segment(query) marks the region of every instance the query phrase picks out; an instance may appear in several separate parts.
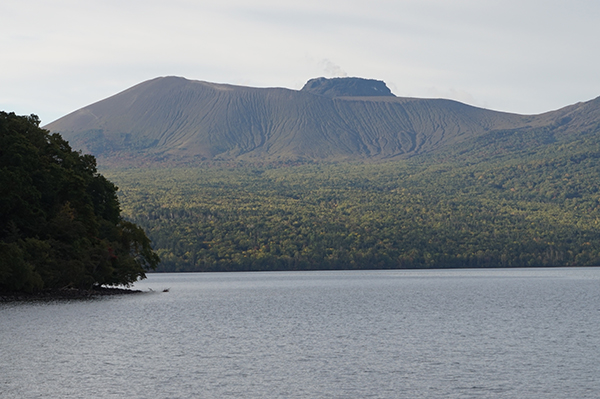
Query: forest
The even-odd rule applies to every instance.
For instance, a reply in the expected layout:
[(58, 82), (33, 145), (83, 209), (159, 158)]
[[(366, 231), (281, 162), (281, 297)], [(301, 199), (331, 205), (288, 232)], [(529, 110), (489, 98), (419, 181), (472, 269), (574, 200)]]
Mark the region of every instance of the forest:
[(58, 134), (52, 134), (39, 127), (40, 122), (37, 116), (18, 116), (13, 113), (0, 112), (0, 292), (13, 291), (33, 292), (48, 289), (88, 289), (101, 286), (128, 285), (145, 276), (145, 271), (155, 269), (160, 259), (152, 249), (148, 238), (140, 227), (121, 217), (116, 186), (97, 172), (96, 158), (72, 150), (68, 143)]
[(437, 153), (377, 163), (335, 163), (253, 164), (240, 162), (194, 166), (107, 169), (102, 172), (122, 189), (117, 194), (126, 219), (140, 226), (146, 231), (162, 261), (157, 272), (348, 269), (575, 266), (600, 265), (600, 197), (598, 177), (600, 173), (600, 126), (594, 126), (575, 134), (545, 128), (496, 132), (470, 139)]

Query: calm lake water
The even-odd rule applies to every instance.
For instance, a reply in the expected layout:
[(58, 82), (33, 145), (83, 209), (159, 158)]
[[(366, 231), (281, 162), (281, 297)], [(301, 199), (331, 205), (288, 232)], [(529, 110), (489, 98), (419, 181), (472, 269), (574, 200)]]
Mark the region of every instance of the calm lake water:
[(0, 398), (456, 398), (600, 398), (600, 268), (563, 268), (559, 269), (532, 269), (302, 272), (186, 274), (153, 274), (135, 286), (144, 294), (90, 300), (0, 304)]

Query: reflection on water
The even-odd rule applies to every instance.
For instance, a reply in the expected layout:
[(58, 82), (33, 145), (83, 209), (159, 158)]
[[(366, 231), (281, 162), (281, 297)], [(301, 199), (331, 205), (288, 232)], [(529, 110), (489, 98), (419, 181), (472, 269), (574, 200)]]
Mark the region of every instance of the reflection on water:
[(579, 269), (531, 269), (302, 272), (186, 274), (153, 274), (135, 286), (144, 294), (84, 301), (0, 304), (0, 398), (146, 398), (247, 397), (281, 398), (499, 397), (516, 398), (597, 398), (600, 349), (600, 268)]

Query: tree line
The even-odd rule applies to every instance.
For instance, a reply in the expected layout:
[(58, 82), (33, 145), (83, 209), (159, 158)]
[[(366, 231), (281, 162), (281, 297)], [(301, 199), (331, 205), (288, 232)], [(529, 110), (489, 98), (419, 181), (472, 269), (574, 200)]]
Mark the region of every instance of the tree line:
[(474, 267), (515, 267), (600, 265), (600, 212), (598, 178), (600, 174), (600, 150), (597, 131), (566, 140), (549, 136), (545, 131), (528, 131), (475, 139), (434, 155), (374, 164), (313, 164), (290, 166), (205, 167), (110, 170), (105, 171), (123, 188), (119, 193), (126, 217), (146, 230), (162, 260), (159, 271), (213, 271)]

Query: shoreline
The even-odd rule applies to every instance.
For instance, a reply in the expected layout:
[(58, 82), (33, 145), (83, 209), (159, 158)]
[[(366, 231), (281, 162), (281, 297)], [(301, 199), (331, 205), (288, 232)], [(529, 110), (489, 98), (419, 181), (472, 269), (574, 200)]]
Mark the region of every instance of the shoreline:
[(108, 296), (139, 294), (143, 291), (124, 288), (108, 287), (98, 287), (90, 289), (52, 289), (39, 291), (30, 293), (24, 292), (8, 292), (0, 291), (0, 303), (13, 302), (38, 301), (65, 300), (70, 300), (89, 299)]

